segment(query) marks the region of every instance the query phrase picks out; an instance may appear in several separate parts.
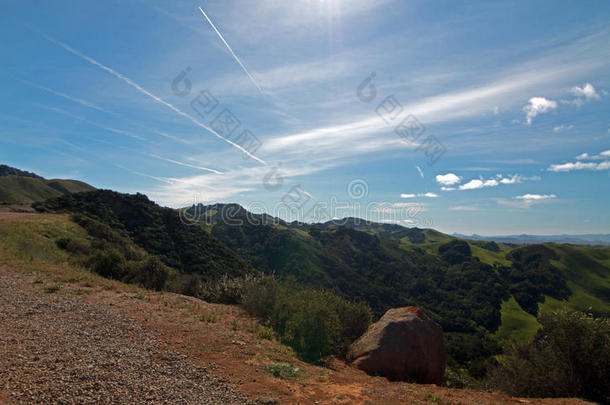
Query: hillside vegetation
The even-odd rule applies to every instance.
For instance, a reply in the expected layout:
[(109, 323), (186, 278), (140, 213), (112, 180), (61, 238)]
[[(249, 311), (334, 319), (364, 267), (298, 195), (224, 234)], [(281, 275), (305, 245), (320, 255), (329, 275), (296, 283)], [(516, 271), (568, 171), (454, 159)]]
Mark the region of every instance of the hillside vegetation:
[[(301, 361), (292, 350), (279, 342), (272, 331), (235, 306), (214, 304), (172, 293), (156, 292), (102, 277), (86, 269), (76, 260), (78, 256), (57, 242), (68, 239), (86, 244), (97, 241), (69, 215), (43, 214), (0, 214), (0, 277), (4, 300), (0, 300), (0, 316), (8, 316), (8, 327), (1, 330), (0, 339), (7, 344), (0, 360), (2, 364), (0, 402), (64, 402), (76, 399), (127, 403), (181, 399), (190, 402), (239, 403), (238, 393), (256, 404), (275, 401), (279, 403), (402, 403), (406, 397), (413, 404), (446, 403), (477, 404), (483, 403), (514, 404), (515, 399), (499, 392), (449, 388), (389, 381), (373, 377), (333, 360), (329, 369)], [(302, 331), (318, 331), (320, 323), (311, 314), (326, 314), (326, 306), (306, 306), (312, 295), (321, 296), (321, 291), (304, 290), (296, 297), (281, 293), (277, 302), (287, 304), (285, 315), (294, 314), (285, 325), (303, 327)], [(527, 399), (531, 404), (581, 404), (580, 400)], [(206, 366), (196, 373), (186, 372), (190, 364)], [(127, 240), (120, 240), (143, 255), (147, 253)], [(342, 304), (333, 298), (334, 308), (341, 310)], [(310, 323), (299, 323), (299, 317), (305, 317)], [(336, 330), (337, 324), (324, 323)], [(106, 339), (110, 330), (113, 339)]]
[(0, 204), (7, 205), (28, 205), (37, 201), (42, 201), (46, 199), (72, 193), (91, 191), (95, 188), (85, 183), (76, 180), (46, 179), (33, 173), (17, 169), (4, 165), (0, 165)]
[[(280, 290), (293, 292), (275, 296), (268, 307), (280, 311), (268, 314), (257, 313), (288, 342), (300, 326), (286, 330), (285, 321), (278, 321), (281, 307), (296, 310), (288, 296), (296, 303), (301, 291), (321, 289), (346, 302), (367, 303), (376, 318), (390, 308), (411, 305), (420, 306), (444, 327), (450, 377), (453, 384), (468, 384), (471, 378), (482, 379), (495, 364), (505, 342), (530, 339), (539, 328), (538, 316), (560, 308), (590, 310), (596, 317), (608, 314), (608, 288), (610, 284), (610, 249), (550, 244), (513, 247), (488, 241), (467, 241), (427, 229), (409, 228), (350, 219), (319, 224), (287, 223), (279, 219), (250, 213), (236, 204), (190, 207), (181, 212), (156, 205), (143, 195), (128, 195), (105, 190), (97, 191), (64, 195), (33, 204), (38, 211), (68, 213), (95, 241), (86, 255), (70, 238), (58, 242), (63, 249), (72, 252), (86, 266), (106, 276), (155, 288), (182, 292), (216, 302), (243, 303), (250, 285), (261, 280), (261, 275), (270, 275), (280, 283)], [(315, 336), (294, 340), (290, 344), (309, 361), (318, 359), (325, 353), (341, 353), (346, 343), (331, 337), (331, 327), (324, 334), (327, 344)], [(137, 257), (123, 246), (133, 246), (146, 255)], [(303, 313), (291, 322), (301, 325), (310, 314)], [(339, 310), (333, 299), (321, 297), (321, 302)], [(308, 339), (322, 347), (308, 353)], [(329, 312), (320, 316), (336, 316)]]

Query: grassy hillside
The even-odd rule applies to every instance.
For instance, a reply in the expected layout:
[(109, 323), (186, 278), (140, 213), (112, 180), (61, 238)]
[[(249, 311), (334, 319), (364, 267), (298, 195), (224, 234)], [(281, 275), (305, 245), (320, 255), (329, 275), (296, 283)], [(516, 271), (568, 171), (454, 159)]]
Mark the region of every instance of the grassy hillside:
[(513, 296), (509, 297), (511, 298), (502, 303), (501, 314), (502, 323), (500, 327), (495, 334), (495, 336), (503, 340), (520, 341), (526, 341), (533, 338), (540, 326), (536, 318), (522, 309)]
[(59, 196), (70, 193), (89, 191), (94, 190), (94, 187), (82, 182), (73, 180), (61, 180), (59, 179), (49, 180), (38, 178), (15, 176), (0, 176), (0, 203), (5, 204), (27, 205), (37, 201), (42, 201), (46, 199)]
[[(585, 246), (560, 245), (546, 245), (557, 253), (557, 259), (552, 261), (557, 268), (561, 269), (568, 283), (571, 294), (564, 303), (570, 308), (610, 316), (610, 247), (596, 248)], [(544, 308), (552, 308), (557, 306), (556, 302), (550, 300)]]
[[(191, 284), (217, 279), (223, 276), (236, 277), (254, 273), (255, 269), (227, 246), (198, 227), (194, 227), (184, 223), (175, 210), (158, 206), (142, 194), (131, 195), (118, 193), (106, 190), (98, 190), (90, 192), (66, 195), (32, 205), (40, 212), (68, 212), (89, 218), (127, 237), (150, 254), (157, 256), (167, 265), (193, 277), (184, 281)], [(94, 226), (93, 232), (98, 232)]]
[(4, 165), (0, 165), (0, 204), (5, 205), (14, 205), (27, 206), (34, 202), (41, 201), (50, 198), (72, 193), (84, 192), (95, 190), (95, 188), (81, 181), (56, 179), (47, 180), (42, 177), (30, 172), (24, 171)]

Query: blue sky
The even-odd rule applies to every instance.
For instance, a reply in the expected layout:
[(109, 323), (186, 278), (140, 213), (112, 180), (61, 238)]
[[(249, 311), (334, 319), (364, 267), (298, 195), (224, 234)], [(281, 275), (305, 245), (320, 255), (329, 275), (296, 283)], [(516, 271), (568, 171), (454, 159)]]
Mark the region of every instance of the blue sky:
[[(237, 202), (257, 212), (264, 211), (289, 219), (297, 216), (307, 221), (352, 215), (410, 226), (429, 226), (445, 232), (495, 234), (610, 233), (610, 25), (610, 4), (606, 1), (459, 2), (451, 1), (360, 0), (142, 1), (4, 2), (0, 16), (0, 80), (0, 161), (51, 178), (77, 178), (98, 187), (133, 193), (142, 192), (161, 205), (177, 207), (198, 203)], [(411, 126), (400, 136), (395, 129), (403, 122)]]

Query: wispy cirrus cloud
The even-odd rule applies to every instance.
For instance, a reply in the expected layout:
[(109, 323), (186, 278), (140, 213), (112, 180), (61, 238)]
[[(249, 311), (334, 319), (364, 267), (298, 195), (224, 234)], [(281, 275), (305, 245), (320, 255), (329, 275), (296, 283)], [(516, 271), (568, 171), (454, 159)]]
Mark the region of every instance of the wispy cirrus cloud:
[(507, 207), (511, 208), (524, 209), (530, 209), (533, 205), (552, 201), (558, 197), (554, 194), (538, 194), (533, 193), (516, 196), (511, 199), (498, 198), (494, 199), (498, 204)]
[(555, 194), (523, 194), (525, 195), (516, 196), (515, 199), (524, 200), (537, 200), (537, 201), (541, 200), (545, 200), (557, 198)]
[(435, 198), (439, 197), (439, 195), (434, 193), (428, 192), (424, 193), (422, 193), (412, 194), (404, 193), (400, 195), (400, 198), (407, 199), (424, 197), (422, 198)]
[(454, 206), (450, 206), (448, 209), (450, 211), (466, 211), (470, 212), (479, 211), (480, 209), (480, 207), (472, 205), (458, 205)]
[(570, 124), (567, 125), (563, 124), (562, 125), (556, 126), (552, 129), (555, 133), (559, 133), (567, 131), (569, 131), (574, 128), (574, 125)]

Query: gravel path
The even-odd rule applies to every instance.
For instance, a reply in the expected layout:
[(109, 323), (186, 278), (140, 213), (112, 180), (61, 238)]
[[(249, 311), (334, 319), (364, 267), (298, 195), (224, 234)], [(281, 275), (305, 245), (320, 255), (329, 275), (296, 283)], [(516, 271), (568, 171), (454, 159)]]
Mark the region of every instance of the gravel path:
[(224, 380), (211, 374), (204, 368), (194, 366), (185, 360), (185, 356), (163, 350), (159, 341), (149, 332), (137, 326), (133, 321), (114, 312), (111, 306), (94, 306), (80, 299), (40, 291), (40, 287), (31, 288), (20, 276), (0, 270), (0, 399), (4, 396), (16, 403), (109, 404), (165, 403), (178, 404), (247, 404), (247, 400)]

